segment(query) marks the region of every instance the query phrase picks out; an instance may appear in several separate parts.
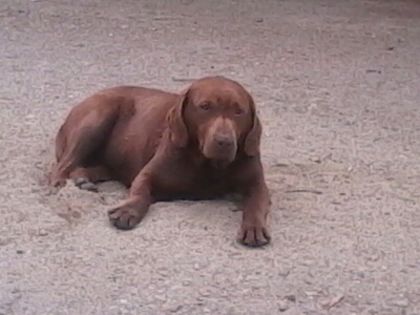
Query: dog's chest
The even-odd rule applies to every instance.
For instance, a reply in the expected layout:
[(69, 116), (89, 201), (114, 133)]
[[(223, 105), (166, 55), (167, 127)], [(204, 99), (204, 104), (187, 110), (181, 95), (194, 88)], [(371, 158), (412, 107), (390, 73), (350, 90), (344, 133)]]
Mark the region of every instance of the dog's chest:
[(159, 195), (161, 195), (163, 199), (209, 199), (219, 197), (224, 194), (230, 192), (231, 182), (228, 170), (218, 170), (207, 166), (203, 166), (198, 168), (191, 168), (191, 165), (186, 165), (183, 167), (179, 165), (177, 168), (172, 170), (171, 176), (167, 177), (159, 183), (160, 191)]
[(218, 186), (218, 187), (222, 185), (227, 181), (229, 176), (227, 171), (223, 171), (217, 170), (210, 168), (204, 167), (204, 168), (197, 170), (193, 176), (193, 183), (191, 184), (195, 185), (197, 184), (200, 186), (209, 187)]
[(198, 196), (205, 196), (209, 198), (219, 196), (224, 194), (230, 192), (231, 185), (230, 174), (229, 170), (216, 169), (212, 167), (204, 167), (199, 169), (193, 174), (192, 179), (190, 183), (190, 191)]

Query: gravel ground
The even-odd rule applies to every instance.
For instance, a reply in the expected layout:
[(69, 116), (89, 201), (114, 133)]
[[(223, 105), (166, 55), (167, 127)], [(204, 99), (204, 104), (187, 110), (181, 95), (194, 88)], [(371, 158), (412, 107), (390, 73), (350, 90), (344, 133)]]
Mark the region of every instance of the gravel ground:
[[(339, 0), (229, 1), (179, 0), (175, 1), (47, 0), (0, 0), (0, 176), (0, 314), (230, 314), (321, 314), (420, 315), (420, 56), (420, 3), (416, 1)], [(255, 95), (264, 129), (262, 148), (266, 174), (273, 201), (271, 220), (273, 243), (264, 249), (247, 249), (234, 242), (241, 215), (230, 201), (157, 203), (137, 229), (129, 232), (119, 232), (108, 224), (106, 210), (126, 195), (126, 190), (116, 183), (103, 183), (98, 194), (81, 191), (70, 185), (58, 192), (46, 186), (46, 176), (53, 157), (53, 139), (58, 127), (71, 107), (87, 95), (101, 88), (122, 84), (135, 84), (178, 91), (192, 79), (211, 74), (221, 74), (242, 82)]]

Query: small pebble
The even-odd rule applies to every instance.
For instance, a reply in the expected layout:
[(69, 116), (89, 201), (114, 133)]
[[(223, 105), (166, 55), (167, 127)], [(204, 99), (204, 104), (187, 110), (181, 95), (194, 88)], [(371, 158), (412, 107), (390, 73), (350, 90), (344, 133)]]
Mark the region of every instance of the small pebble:
[(48, 232), (46, 230), (42, 229), (41, 229), (38, 234), (40, 236), (47, 236), (48, 234)]
[(286, 295), (285, 298), (290, 301), (292, 302), (296, 302), (296, 296), (292, 294), (288, 295)]
[(335, 306), (341, 302), (344, 298), (344, 295), (342, 294), (338, 294), (334, 296), (329, 298), (323, 299), (320, 302), (320, 304), (323, 308), (328, 309), (329, 309)]
[(402, 299), (396, 299), (391, 302), (392, 305), (400, 307), (407, 307), (409, 306), (409, 302), (408, 299), (404, 298), (400, 298)]
[(282, 312), (286, 311), (289, 307), (288, 300), (282, 300), (278, 302), (278, 308), (280, 312)]
[(376, 73), (380, 74), (383, 72), (381, 70), (373, 69), (368, 69), (367, 68), (366, 73)]
[(182, 305), (178, 305), (176, 306), (171, 308), (170, 311), (171, 313), (175, 313), (181, 310), (183, 306)]
[(81, 217), (81, 213), (77, 211), (72, 211), (71, 214), (72, 217), (76, 219), (80, 219)]
[(285, 315), (303, 315), (303, 313), (300, 309), (296, 307), (291, 307), (293, 308), (290, 308), (283, 313)]
[(200, 289), (198, 290), (200, 291), (198, 291), (201, 296), (206, 297), (208, 297), (212, 294), (211, 293), (208, 289), (204, 288)]

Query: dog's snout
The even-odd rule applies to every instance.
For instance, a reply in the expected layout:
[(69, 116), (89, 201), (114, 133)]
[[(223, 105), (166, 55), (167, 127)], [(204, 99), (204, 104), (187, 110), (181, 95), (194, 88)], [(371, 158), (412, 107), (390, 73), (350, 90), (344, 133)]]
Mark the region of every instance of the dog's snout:
[(232, 137), (222, 134), (218, 134), (220, 135), (216, 135), (215, 138), (217, 145), (222, 148), (229, 148), (233, 146), (234, 142), (232, 138)]
[(230, 120), (220, 117), (214, 120), (207, 131), (206, 137), (204, 138), (203, 153), (207, 158), (217, 160), (233, 161), (236, 155), (237, 149), (237, 139), (234, 126)]

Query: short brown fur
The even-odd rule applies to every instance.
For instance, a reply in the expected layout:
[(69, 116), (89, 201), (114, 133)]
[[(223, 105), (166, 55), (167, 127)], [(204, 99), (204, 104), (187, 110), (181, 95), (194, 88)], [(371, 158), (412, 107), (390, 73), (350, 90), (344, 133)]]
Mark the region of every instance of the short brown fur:
[(252, 97), (239, 83), (222, 77), (207, 77), (193, 82), (181, 95), (148, 88), (123, 86), (103, 90), (86, 99), (72, 109), (58, 133), (56, 139), (56, 155), (57, 163), (50, 176), (52, 186), (62, 186), (69, 177), (81, 188), (94, 190), (96, 181), (117, 180), (130, 187), (129, 197), (122, 203), (109, 211), (110, 222), (116, 227), (124, 230), (134, 228), (146, 214), (151, 203), (161, 200), (186, 198), (191, 199), (204, 199), (220, 197), (227, 193), (236, 192), (243, 195), (243, 217), (237, 240), (248, 246), (263, 246), (271, 240), (267, 227), (267, 217), (270, 202), (260, 157), (261, 126)]

